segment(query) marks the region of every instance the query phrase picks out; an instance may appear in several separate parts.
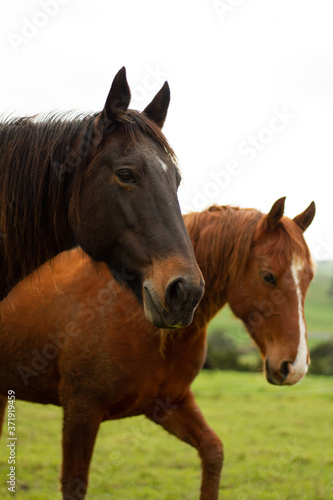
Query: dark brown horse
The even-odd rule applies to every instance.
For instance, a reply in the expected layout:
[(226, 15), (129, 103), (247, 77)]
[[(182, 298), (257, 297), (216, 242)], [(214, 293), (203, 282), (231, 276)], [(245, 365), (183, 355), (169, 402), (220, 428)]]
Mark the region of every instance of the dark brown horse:
[(242, 319), (259, 348), (264, 360), (268, 382), (276, 384), (295, 384), (305, 375), (309, 361), (304, 314), (304, 298), (313, 274), (310, 255), (302, 233), (312, 221), (315, 210), (314, 203), (293, 220), (283, 216), (284, 198), (277, 201), (267, 216), (257, 211), (217, 206), (203, 212), (185, 216), (186, 225), (193, 243), (196, 255), (206, 281), (206, 292), (189, 327), (173, 332), (157, 329), (148, 323), (132, 295), (112, 279), (106, 267), (101, 267), (99, 275), (88, 258), (78, 249), (55, 258), (53, 274), (49, 266), (43, 266), (37, 276), (18, 285), (2, 304), (2, 319), (0, 341), (0, 391), (4, 414), (8, 390), (14, 391), (17, 399), (64, 406), (62, 485), (64, 499), (83, 499), (87, 486), (89, 465), (99, 425), (102, 421), (143, 414), (198, 450), (202, 463), (201, 500), (217, 500), (223, 455), (221, 441), (206, 423), (194, 399), (190, 386), (205, 361), (207, 323), (228, 302), (235, 313)]
[(167, 112), (170, 96), (167, 82), (142, 113), (128, 109), (130, 92), (123, 67), (114, 79), (103, 111), (89, 116), (69, 117), (50, 116), (46, 118), (33, 117), (8, 120), (0, 123), (0, 301), (15, 284), (42, 264), (59, 253), (79, 245), (97, 262), (105, 262), (116, 278), (130, 287), (139, 300), (143, 300), (146, 317), (159, 328), (186, 326), (192, 321), (194, 310), (203, 294), (203, 282), (181, 214), (177, 198), (177, 189), (180, 182), (180, 174), (176, 164), (176, 157), (161, 131)]

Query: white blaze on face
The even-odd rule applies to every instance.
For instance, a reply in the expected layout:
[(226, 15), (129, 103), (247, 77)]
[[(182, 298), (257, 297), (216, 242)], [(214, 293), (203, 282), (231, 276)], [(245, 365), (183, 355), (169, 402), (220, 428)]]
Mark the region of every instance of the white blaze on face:
[(160, 164), (165, 172), (167, 172), (168, 168), (166, 164), (160, 159), (159, 160)]
[(288, 378), (288, 382), (295, 383), (303, 378), (308, 369), (307, 359), (308, 355), (306, 333), (306, 327), (304, 319), (303, 302), (302, 292), (301, 291), (299, 277), (302, 270), (305, 264), (298, 258), (294, 256), (291, 267), (291, 271), (295, 284), (297, 296), (298, 304), (299, 335), (299, 344), (296, 358), (292, 366), (291, 372)]

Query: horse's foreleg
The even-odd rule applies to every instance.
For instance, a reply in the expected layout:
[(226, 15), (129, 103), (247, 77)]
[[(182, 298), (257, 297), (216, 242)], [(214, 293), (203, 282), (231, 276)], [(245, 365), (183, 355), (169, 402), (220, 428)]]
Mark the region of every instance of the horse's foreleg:
[(68, 500), (80, 500), (84, 499), (87, 489), (89, 467), (96, 437), (101, 419), (100, 411), (94, 411), (87, 403), (82, 405), (72, 404), (64, 407), (63, 442), (62, 484), (63, 499)]
[(209, 427), (196, 403), (192, 392), (189, 392), (179, 405), (168, 404), (162, 409), (159, 405), (148, 417), (152, 420), (161, 425), (168, 431), (198, 450), (202, 463), (202, 474), (201, 493), (200, 500), (217, 500), (223, 460), (223, 449), (221, 441), (214, 431)]
[(0, 395), (0, 438), (2, 434), (2, 429), (5, 418), (5, 412), (7, 405), (7, 397)]

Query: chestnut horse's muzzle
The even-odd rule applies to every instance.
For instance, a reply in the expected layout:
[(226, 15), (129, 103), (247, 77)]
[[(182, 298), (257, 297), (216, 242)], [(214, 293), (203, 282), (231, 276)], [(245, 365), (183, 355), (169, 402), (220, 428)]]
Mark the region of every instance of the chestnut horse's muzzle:
[(268, 358), (266, 358), (265, 363), (265, 369), (266, 377), (268, 382), (274, 385), (293, 385), (300, 381), (305, 375), (307, 373), (308, 365), (306, 362), (304, 370), (296, 369), (294, 364), (290, 361), (282, 361), (277, 369), (273, 368)]
[(145, 280), (143, 287), (143, 298), (144, 310), (147, 320), (159, 328), (182, 328), (187, 326), (192, 322), (194, 313), (203, 295), (204, 289), (204, 280), (194, 281), (191, 276), (179, 276), (170, 280), (165, 288), (163, 295), (158, 293), (152, 280)]

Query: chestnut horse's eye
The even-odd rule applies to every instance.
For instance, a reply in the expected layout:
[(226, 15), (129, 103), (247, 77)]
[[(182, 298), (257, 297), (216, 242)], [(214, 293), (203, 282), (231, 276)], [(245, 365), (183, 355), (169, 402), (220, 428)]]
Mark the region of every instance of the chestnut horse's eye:
[(134, 178), (131, 170), (127, 169), (120, 169), (116, 174), (119, 180), (124, 183), (132, 183), (132, 184), (136, 183), (136, 182), (135, 178)]
[(264, 282), (272, 285), (276, 286), (276, 281), (275, 277), (271, 272), (267, 271), (261, 271), (261, 276)]

